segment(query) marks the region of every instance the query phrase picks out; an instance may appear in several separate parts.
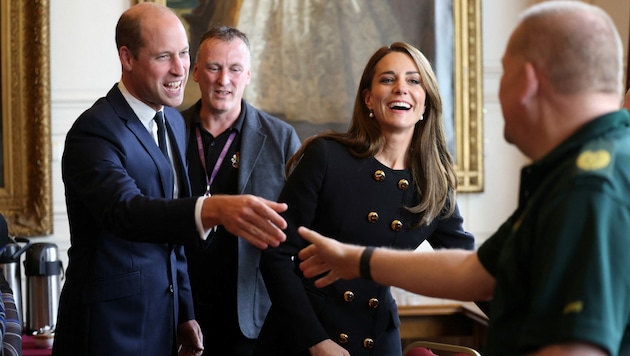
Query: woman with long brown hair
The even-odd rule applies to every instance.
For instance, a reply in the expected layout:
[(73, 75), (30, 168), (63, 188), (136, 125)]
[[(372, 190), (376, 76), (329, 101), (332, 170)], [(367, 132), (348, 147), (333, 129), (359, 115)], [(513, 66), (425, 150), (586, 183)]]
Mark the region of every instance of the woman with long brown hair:
[(397, 42), (376, 51), (366, 65), (357, 92), (351, 124), (346, 133), (326, 132), (308, 139), (287, 164), (288, 179), (280, 199), (290, 207), (284, 215), (289, 227), (285, 244), (264, 251), (261, 267), (272, 302), (272, 306), (259, 337), (256, 354), (265, 355), (394, 355), (402, 354), (397, 307), (389, 288), (368, 280), (338, 281), (323, 289), (315, 288), (312, 279), (305, 279), (297, 267), (297, 252), (307, 244), (296, 232), (297, 226), (306, 226), (344, 242), (363, 245), (415, 249), (426, 239), (435, 248), (474, 248), (474, 238), (462, 228), (463, 220), (457, 208), (455, 196), (457, 182), (452, 158), (447, 148), (442, 119), (442, 105), (437, 82), (430, 63), (418, 49), (406, 43)]

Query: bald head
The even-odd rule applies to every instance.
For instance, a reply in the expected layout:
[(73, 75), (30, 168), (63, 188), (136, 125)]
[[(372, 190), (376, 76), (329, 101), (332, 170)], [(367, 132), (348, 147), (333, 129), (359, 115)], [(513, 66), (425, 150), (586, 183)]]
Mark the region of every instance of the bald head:
[(186, 31), (182, 23), (174, 12), (166, 7), (152, 3), (141, 3), (130, 8), (122, 14), (116, 28), (116, 38), (122, 71), (121, 82), (130, 94), (157, 111), (164, 105), (175, 107), (181, 104), (190, 66), (189, 44)]
[(170, 8), (154, 3), (148, 2), (144, 2), (133, 6), (123, 13), (119, 19), (116, 29), (116, 44), (119, 51), (121, 47), (125, 46), (129, 49), (133, 56), (137, 58), (138, 50), (145, 45), (142, 28), (143, 30), (144, 21), (152, 21), (166, 18), (179, 20), (174, 12)]
[(518, 27), (514, 32), (508, 45), (507, 51), (514, 55), (523, 57), (525, 61), (531, 62), (537, 70), (544, 71), (557, 92), (566, 94), (589, 93), (604, 93), (622, 95), (623, 56), (621, 39), (611, 18), (600, 8), (578, 1), (549, 1), (532, 6), (522, 13)]

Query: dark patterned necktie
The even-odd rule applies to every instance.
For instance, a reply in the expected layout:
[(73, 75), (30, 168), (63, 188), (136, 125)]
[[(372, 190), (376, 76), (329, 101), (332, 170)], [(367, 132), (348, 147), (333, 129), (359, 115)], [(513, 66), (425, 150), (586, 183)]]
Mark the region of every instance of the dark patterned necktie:
[(157, 122), (158, 144), (166, 159), (170, 162), (170, 158), (168, 152), (166, 141), (166, 130), (162, 111), (158, 111), (153, 119)]

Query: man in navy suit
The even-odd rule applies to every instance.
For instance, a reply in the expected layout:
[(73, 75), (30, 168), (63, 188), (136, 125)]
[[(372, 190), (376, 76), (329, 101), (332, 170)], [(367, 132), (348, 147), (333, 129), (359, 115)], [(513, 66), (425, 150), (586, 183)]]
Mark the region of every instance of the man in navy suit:
[[(183, 244), (205, 239), (215, 226), (220, 225), (260, 248), (277, 245), (285, 239), (283, 231), (287, 223), (277, 214), (287, 209), (285, 205), (249, 195), (236, 196), (192, 197), (186, 172), (184, 120), (174, 106), (181, 104), (190, 64), (188, 39), (183, 25), (170, 9), (153, 3), (141, 3), (122, 13), (116, 29), (116, 40), (122, 71), (121, 81), (77, 119), (67, 136), (62, 162), (62, 169), (71, 236), (71, 245), (65, 283), (61, 294), (53, 355), (177, 355), (198, 355), (204, 350), (201, 330), (195, 320)], [(156, 137), (166, 130), (165, 142), (159, 148)], [(159, 117), (163, 117), (166, 129), (160, 130)]]
[[(295, 129), (288, 124), (255, 108), (242, 98), (251, 77), (250, 45), (247, 36), (236, 28), (223, 26), (209, 30), (201, 39), (192, 75), (202, 91), (198, 102), (182, 113), (186, 122), (189, 136), (186, 156), (193, 195), (215, 194), (251, 194), (276, 201), (284, 185), (284, 170), (286, 162), (301, 145)], [(202, 330), (208, 354), (218, 354), (228, 356), (247, 356), (252, 354), (254, 345), (271, 304), (259, 267), (261, 250), (220, 226), (214, 234), (205, 241), (198, 240), (185, 246), (196, 316)]]

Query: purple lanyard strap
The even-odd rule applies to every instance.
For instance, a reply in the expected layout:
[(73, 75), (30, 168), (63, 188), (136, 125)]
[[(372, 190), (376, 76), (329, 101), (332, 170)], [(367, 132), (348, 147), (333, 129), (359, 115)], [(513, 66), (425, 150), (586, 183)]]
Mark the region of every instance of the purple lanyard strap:
[(210, 178), (207, 174), (205, 154), (204, 152), (201, 135), (198, 125), (196, 129), (196, 134), (198, 150), (200, 159), (204, 172), (206, 179), (207, 186), (206, 189), (205, 196), (210, 196), (210, 188), (213, 181), (217, 174), (219, 169), (229, 149), (236, 135), (236, 131), (234, 130), (231, 132), (216, 162), (213, 169)]

